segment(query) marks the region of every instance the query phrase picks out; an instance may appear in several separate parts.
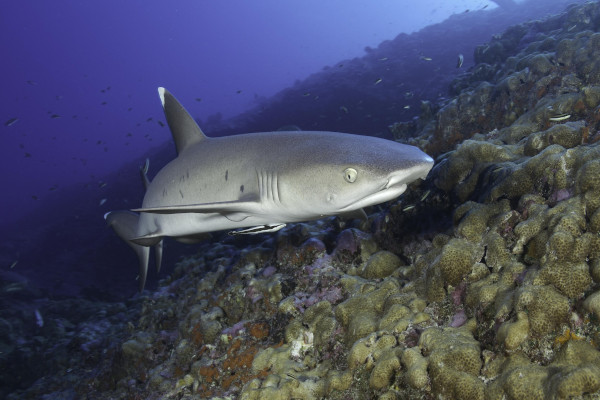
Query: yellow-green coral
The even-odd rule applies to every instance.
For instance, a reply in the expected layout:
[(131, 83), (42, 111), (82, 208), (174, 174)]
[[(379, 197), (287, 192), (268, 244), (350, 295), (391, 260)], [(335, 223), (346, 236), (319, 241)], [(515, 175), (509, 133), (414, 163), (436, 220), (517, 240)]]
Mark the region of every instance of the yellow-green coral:
[(533, 283), (544, 284), (551, 284), (567, 297), (572, 298), (578, 298), (588, 289), (592, 282), (588, 265), (584, 262), (575, 263), (563, 261), (557, 261), (545, 265), (540, 271), (537, 278)]
[(520, 311), (517, 316), (517, 321), (513, 322), (504, 322), (498, 331), (497, 336), (498, 342), (502, 343), (507, 350), (514, 350), (526, 340), (529, 338), (529, 320), (526, 313)]
[(568, 399), (596, 392), (600, 389), (600, 353), (588, 343), (583, 341), (569, 341), (560, 349), (553, 362), (547, 366), (542, 366), (530, 363), (520, 355), (511, 356), (504, 364), (501, 369), (501, 375), (486, 388), (486, 398), (493, 399), (498, 399), (508, 398), (516, 400), (556, 398), (557, 399)]
[(440, 271), (444, 284), (455, 286), (459, 284), (471, 270), (472, 266), (481, 259), (484, 253), (483, 247), (472, 243), (465, 239), (453, 238), (443, 247), (441, 253), (431, 267)]
[(528, 314), (531, 332), (536, 335), (543, 335), (551, 332), (557, 329), (562, 324), (568, 321), (570, 308), (568, 299), (551, 286), (540, 286), (532, 285), (521, 288), (517, 294), (516, 309), (520, 311), (527, 311)]
[(429, 383), (429, 379), (427, 371), (427, 360), (421, 353), (420, 348), (415, 347), (404, 350), (401, 361), (407, 370), (406, 373), (406, 378), (410, 386), (416, 389), (423, 389)]
[(420, 336), (419, 345), (423, 353), (428, 357), (429, 373), (432, 384), (433, 393), (437, 396), (448, 398), (473, 399), (483, 399), (485, 386), (478, 377), (482, 366), (479, 343), (474, 339), (472, 333), (465, 327), (459, 328), (428, 328)]
[(557, 144), (565, 148), (571, 148), (581, 144), (583, 132), (584, 123), (575, 122), (577, 123), (570, 122), (562, 124), (555, 125), (544, 131), (530, 134), (525, 144), (524, 151), (526, 155), (532, 156), (537, 154), (545, 148), (553, 144)]
[(402, 260), (396, 255), (388, 251), (379, 251), (379, 252), (372, 254), (369, 258), (360, 274), (363, 277), (367, 279), (374, 279), (386, 277), (390, 275), (399, 267), (403, 264)]

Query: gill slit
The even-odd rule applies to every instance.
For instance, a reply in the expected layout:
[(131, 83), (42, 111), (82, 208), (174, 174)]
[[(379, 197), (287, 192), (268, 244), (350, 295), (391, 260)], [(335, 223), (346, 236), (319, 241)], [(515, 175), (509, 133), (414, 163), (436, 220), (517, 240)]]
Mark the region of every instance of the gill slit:
[(270, 202), (277, 205), (281, 205), (280, 197), (280, 193), (277, 173), (257, 169), (256, 171), (258, 183), (260, 198), (262, 200)]

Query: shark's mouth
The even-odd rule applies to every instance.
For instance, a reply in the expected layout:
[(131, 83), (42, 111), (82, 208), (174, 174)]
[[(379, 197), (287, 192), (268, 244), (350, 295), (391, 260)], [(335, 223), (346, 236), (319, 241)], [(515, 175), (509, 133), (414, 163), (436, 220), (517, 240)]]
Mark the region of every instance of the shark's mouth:
[(381, 188), (379, 191), (370, 194), (343, 207), (339, 212), (344, 212), (351, 211), (365, 207), (389, 201), (396, 198), (406, 190), (407, 184), (400, 179), (395, 179), (392, 176)]

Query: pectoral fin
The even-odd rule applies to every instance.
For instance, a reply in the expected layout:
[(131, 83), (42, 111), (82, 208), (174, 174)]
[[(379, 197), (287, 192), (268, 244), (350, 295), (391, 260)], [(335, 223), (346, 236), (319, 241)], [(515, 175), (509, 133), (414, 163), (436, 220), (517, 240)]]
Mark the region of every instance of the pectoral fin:
[(271, 224), (269, 225), (263, 225), (249, 228), (241, 230), (229, 232), (229, 235), (235, 236), (236, 235), (249, 234), (253, 235), (262, 233), (275, 232), (281, 229), (287, 225), (285, 224)]

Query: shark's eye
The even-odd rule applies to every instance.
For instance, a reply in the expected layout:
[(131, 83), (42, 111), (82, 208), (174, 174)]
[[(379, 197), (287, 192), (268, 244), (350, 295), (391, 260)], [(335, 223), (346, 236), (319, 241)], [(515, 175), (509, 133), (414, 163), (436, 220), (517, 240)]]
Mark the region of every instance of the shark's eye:
[(351, 183), (355, 182), (358, 173), (357, 172), (354, 168), (346, 168), (344, 171), (344, 177), (347, 182)]

